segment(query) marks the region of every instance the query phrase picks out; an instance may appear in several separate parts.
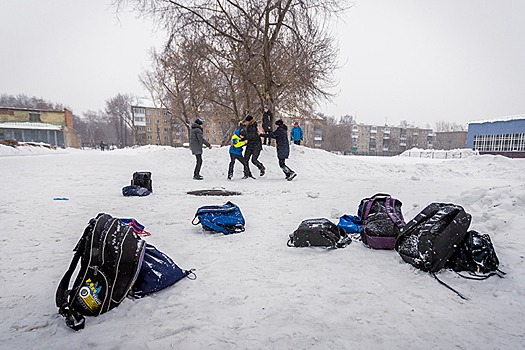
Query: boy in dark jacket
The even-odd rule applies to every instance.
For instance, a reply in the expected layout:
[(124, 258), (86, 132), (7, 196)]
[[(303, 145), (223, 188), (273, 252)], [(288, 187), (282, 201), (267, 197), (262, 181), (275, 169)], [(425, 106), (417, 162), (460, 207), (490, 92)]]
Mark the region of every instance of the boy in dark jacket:
[(193, 180), (202, 180), (203, 178), (200, 174), (202, 163), (203, 144), (212, 149), (211, 145), (203, 136), (203, 131), (202, 127), (203, 121), (197, 118), (191, 126), (189, 138), (189, 146), (192, 153), (196, 158), (196, 163), (194, 171)]
[[(263, 111), (262, 126), (265, 134), (272, 132), (273, 120), (273, 115), (268, 106), (266, 104), (263, 109)], [(264, 136), (264, 139), (263, 144), (268, 145), (272, 144), (271, 143), (271, 138), (267, 136)]]
[(293, 171), (285, 164), (285, 160), (289, 157), (289, 151), (288, 134), (287, 127), (281, 119), (276, 121), (277, 129), (266, 135), (267, 136), (276, 139), (276, 143), (277, 155), (279, 161), (279, 165), (285, 175), (287, 180), (291, 181), (298, 175)]
[(248, 161), (243, 157), (242, 152), (242, 147), (246, 145), (249, 141), (244, 140), (244, 135), (241, 134), (241, 126), (233, 133), (231, 140), (231, 145), (229, 151), (230, 156), (230, 160), (228, 172), (228, 180), (231, 180), (233, 176), (235, 162), (236, 160), (240, 161), (244, 168), (244, 175), (243, 179), (247, 179), (249, 177), (254, 178), (251, 173), (249, 168)]
[(262, 145), (261, 138), (258, 132), (258, 127), (256, 119), (253, 116), (249, 115), (244, 119), (244, 123), (246, 132), (246, 139), (248, 143), (245, 150), (244, 157), (247, 162), (251, 161), (260, 171), (260, 176), (263, 176), (265, 173), (265, 168), (263, 164), (258, 160), (258, 158), (262, 150)]

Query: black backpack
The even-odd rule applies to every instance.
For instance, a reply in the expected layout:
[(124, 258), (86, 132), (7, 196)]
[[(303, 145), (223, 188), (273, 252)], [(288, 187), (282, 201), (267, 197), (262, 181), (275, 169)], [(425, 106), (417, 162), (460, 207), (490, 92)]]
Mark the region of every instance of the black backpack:
[(424, 271), (436, 272), (443, 268), (448, 260), (454, 253), (456, 246), (464, 239), (471, 220), (471, 215), (465, 212), (461, 206), (453, 204), (437, 203), (431, 203), (402, 228), (396, 242), (395, 248), (404, 261)]
[[(145, 250), (145, 242), (136, 234), (131, 226), (124, 225), (120, 220), (102, 212), (96, 218), (91, 219), (82, 236), (74, 249), (75, 253), (68, 269), (59, 284), (56, 293), (56, 305), (59, 309), (59, 313), (66, 318), (66, 325), (75, 330), (84, 329), (84, 316), (97, 316), (119, 305), (128, 294), (136, 279), (141, 266)], [(71, 289), (68, 285), (80, 259), (81, 264), (78, 274)]]
[(470, 230), (466, 234), (464, 238), (458, 245), (455, 251), (446, 263), (444, 268), (449, 268), (457, 272), (466, 271), (478, 279), (483, 279), (496, 274), (500, 276), (505, 273), (499, 270), (499, 260), (497, 256), (493, 245), (489, 235), (485, 234), (481, 234), (476, 231)]
[(151, 172), (135, 172), (133, 175), (132, 181), (131, 182), (131, 186), (139, 186), (145, 188), (150, 192), (152, 193), (153, 192), (152, 187)]
[(371, 197), (361, 200), (358, 210), (358, 215), (362, 220), (362, 227), (361, 238), (364, 244), (373, 249), (387, 249), (394, 250), (396, 239), (399, 234), (400, 230), (405, 224), (401, 208), (402, 204), (400, 200), (392, 197), (389, 194), (379, 193)]
[(319, 218), (317, 219), (309, 219), (302, 221), (297, 229), (293, 233), (289, 235), (289, 239), (287, 243), (288, 247), (311, 247), (342, 248), (351, 243), (351, 239), (343, 228), (339, 227), (329, 220), (324, 218)]

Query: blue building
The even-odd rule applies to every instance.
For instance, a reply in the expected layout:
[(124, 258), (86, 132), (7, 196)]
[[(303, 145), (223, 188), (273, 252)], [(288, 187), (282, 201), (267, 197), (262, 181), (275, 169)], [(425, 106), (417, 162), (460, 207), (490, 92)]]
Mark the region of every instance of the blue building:
[(480, 154), (498, 154), (513, 158), (525, 158), (525, 115), (523, 116), (516, 116), (498, 120), (474, 122), (468, 124), (467, 147), (479, 151)]

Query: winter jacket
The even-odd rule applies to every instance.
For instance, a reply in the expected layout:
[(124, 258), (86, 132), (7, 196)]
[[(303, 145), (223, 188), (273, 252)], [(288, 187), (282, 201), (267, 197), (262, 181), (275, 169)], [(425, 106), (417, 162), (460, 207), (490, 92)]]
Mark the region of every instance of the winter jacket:
[(189, 146), (192, 153), (194, 155), (202, 154), (203, 152), (203, 144), (209, 147), (211, 146), (209, 142), (203, 138), (203, 130), (202, 128), (199, 124), (193, 123), (191, 125), (189, 140)]
[(291, 131), (290, 134), (290, 139), (293, 141), (299, 141), (303, 140), (303, 131), (301, 127), (299, 126), (294, 126)]
[(258, 133), (258, 127), (256, 121), (254, 117), (246, 126), (246, 140), (248, 140), (249, 141), (246, 147), (248, 149), (255, 150), (257, 149), (262, 150), (262, 144), (261, 139)]
[(272, 112), (268, 109), (268, 111), (264, 112), (263, 111), (262, 126), (265, 132), (268, 132), (272, 131), (273, 120), (273, 116)]
[(289, 147), (288, 136), (287, 125), (282, 124), (277, 127), (278, 128), (267, 135), (270, 137), (276, 139), (276, 143), (277, 153), (278, 159), (287, 159), (289, 155)]
[(242, 155), (242, 147), (246, 145), (246, 141), (243, 140), (240, 135), (241, 135), (241, 130), (237, 129), (232, 136), (231, 141), (231, 145), (229, 151), (229, 153), (235, 154)]

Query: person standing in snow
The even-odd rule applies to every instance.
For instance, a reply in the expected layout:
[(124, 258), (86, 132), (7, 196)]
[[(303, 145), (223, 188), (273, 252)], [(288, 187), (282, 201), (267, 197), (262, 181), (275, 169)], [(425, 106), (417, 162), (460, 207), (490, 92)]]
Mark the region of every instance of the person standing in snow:
[(249, 163), (251, 157), (251, 162), (258, 168), (260, 172), (260, 176), (264, 176), (265, 172), (265, 168), (263, 164), (258, 160), (258, 158), (262, 150), (262, 146), (261, 137), (259, 136), (258, 127), (256, 119), (253, 116), (249, 115), (244, 119), (244, 124), (246, 132), (246, 139), (248, 143), (245, 150), (244, 156), (245, 160)]
[(244, 169), (244, 175), (243, 179), (254, 178), (249, 168), (248, 161), (244, 158), (242, 154), (243, 150), (241, 149), (250, 141), (245, 140), (245, 136), (242, 129), (242, 123), (238, 129), (234, 131), (231, 140), (231, 145), (229, 151), (230, 156), (230, 160), (228, 172), (228, 180), (231, 180), (233, 176), (234, 170), (235, 161), (238, 160), (243, 165)]
[(202, 163), (203, 144), (207, 146), (210, 150), (212, 148), (210, 143), (203, 137), (203, 130), (202, 128), (203, 122), (201, 119), (197, 118), (194, 123), (191, 124), (189, 139), (189, 146), (192, 153), (196, 158), (196, 163), (194, 171), (193, 180), (202, 180), (203, 178), (200, 174)]
[[(268, 106), (264, 105), (263, 111), (262, 126), (265, 133), (269, 133), (272, 132), (273, 120), (273, 115)], [(263, 144), (268, 145), (272, 144), (271, 143), (271, 138), (269, 137), (264, 137)]]
[(286, 160), (289, 156), (289, 147), (287, 126), (284, 124), (283, 120), (279, 119), (274, 123), (277, 125), (277, 129), (264, 136), (267, 136), (276, 139), (276, 143), (277, 155), (279, 161), (279, 165), (285, 175), (287, 180), (291, 181), (298, 175), (288, 167), (285, 163)]
[(302, 140), (303, 140), (303, 131), (298, 122), (296, 121), (290, 133), (290, 140), (295, 143), (293, 144), (300, 145)]

